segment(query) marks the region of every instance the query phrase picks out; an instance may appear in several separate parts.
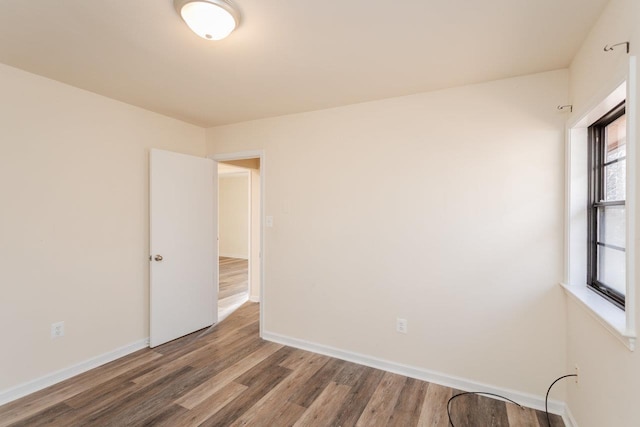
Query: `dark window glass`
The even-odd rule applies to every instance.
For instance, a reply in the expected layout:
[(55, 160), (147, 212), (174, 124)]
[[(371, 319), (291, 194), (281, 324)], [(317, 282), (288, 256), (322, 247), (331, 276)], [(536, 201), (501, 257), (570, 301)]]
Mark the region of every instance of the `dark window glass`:
[(589, 241), (588, 252), (588, 286), (618, 306), (624, 309), (626, 288), (626, 212), (625, 208), (626, 190), (626, 120), (624, 102), (606, 114), (589, 128), (589, 224), (588, 237)]

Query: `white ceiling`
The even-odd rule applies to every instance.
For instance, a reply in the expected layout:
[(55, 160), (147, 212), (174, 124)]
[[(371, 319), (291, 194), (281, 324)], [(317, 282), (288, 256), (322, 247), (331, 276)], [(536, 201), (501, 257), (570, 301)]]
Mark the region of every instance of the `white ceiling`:
[(234, 0), (242, 16), (241, 26), (224, 41), (209, 42), (193, 34), (175, 12), (171, 0), (0, 0), (0, 62), (201, 126), (212, 126), (409, 94), (567, 67), (608, 0), (415, 0), (393, 1), (371, 0)]

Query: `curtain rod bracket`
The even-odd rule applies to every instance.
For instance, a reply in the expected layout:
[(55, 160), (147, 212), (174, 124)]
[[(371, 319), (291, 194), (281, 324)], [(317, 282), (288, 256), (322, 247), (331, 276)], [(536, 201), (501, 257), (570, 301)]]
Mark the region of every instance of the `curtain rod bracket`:
[(613, 51), (616, 46), (625, 45), (626, 45), (626, 53), (628, 54), (630, 51), (630, 42), (629, 43), (628, 41), (619, 43), (609, 46), (610, 45), (605, 45), (604, 50), (606, 52)]
[(558, 105), (557, 108), (558, 110), (562, 111), (566, 109), (569, 109), (569, 112), (572, 112), (573, 110), (573, 105), (569, 104), (567, 105)]

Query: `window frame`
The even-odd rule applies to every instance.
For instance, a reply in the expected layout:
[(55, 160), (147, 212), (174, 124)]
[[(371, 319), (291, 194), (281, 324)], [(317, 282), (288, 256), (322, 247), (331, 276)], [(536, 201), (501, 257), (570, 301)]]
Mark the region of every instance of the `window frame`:
[[(622, 61), (616, 75), (612, 75), (590, 99), (573, 106), (573, 112), (566, 123), (565, 168), (565, 238), (563, 278), (560, 284), (567, 298), (567, 310), (581, 310), (630, 351), (634, 351), (637, 337), (636, 321), (637, 319), (636, 242), (638, 234), (636, 230), (638, 183), (637, 164), (637, 124), (639, 116), (637, 106), (638, 91), (637, 80), (638, 73), (637, 59), (634, 55), (630, 55), (627, 62)], [(587, 261), (588, 155), (588, 127), (623, 100), (626, 100), (627, 159), (633, 159), (626, 164), (626, 301), (623, 311), (586, 285)]]
[[(598, 230), (599, 221), (599, 209), (611, 206), (622, 206), (626, 208), (626, 194), (624, 200), (605, 201), (604, 192), (604, 179), (606, 166), (620, 161), (620, 159), (605, 163), (606, 130), (607, 126), (626, 114), (626, 102), (622, 101), (596, 121), (588, 129), (588, 186), (587, 229), (587, 286), (592, 290), (618, 307), (624, 310), (626, 303), (625, 295), (598, 280), (598, 246), (609, 247), (614, 250), (620, 250), (626, 254), (626, 248), (613, 247), (599, 242)], [(627, 158), (625, 154), (625, 163)]]

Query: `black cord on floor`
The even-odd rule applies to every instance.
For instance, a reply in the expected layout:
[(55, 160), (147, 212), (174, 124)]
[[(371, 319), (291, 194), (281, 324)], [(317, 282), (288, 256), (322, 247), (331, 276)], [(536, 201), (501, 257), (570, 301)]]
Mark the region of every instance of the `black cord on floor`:
[(549, 427), (551, 427), (550, 416), (549, 417), (548, 406), (548, 397), (552, 387), (556, 384), (555, 383), (562, 379), (569, 377), (577, 377), (577, 374), (567, 374), (569, 375), (565, 375), (558, 378), (554, 381), (552, 383), (549, 387), (546, 394), (545, 399), (545, 409), (547, 420)]
[[(451, 427), (455, 427), (453, 423), (451, 418), (450, 407), (451, 402), (455, 399), (461, 396), (473, 394), (478, 395), (493, 396), (510, 402), (515, 404), (521, 408), (524, 408), (520, 404), (504, 396), (492, 393), (480, 392), (464, 392), (453, 396), (448, 400), (447, 405), (447, 412), (449, 423)], [(574, 377), (578, 374), (569, 374), (560, 377), (553, 381), (549, 387), (546, 394), (545, 399), (545, 411), (549, 427), (551, 427), (550, 417), (548, 410), (548, 397), (552, 387), (560, 380), (569, 377)]]
[(453, 396), (448, 400), (447, 405), (447, 413), (449, 421), (451, 427), (455, 427), (453, 423), (451, 418), (450, 407), (450, 403), (455, 399), (461, 396), (473, 394), (478, 395), (492, 396), (500, 398), (508, 401), (522, 408), (522, 406), (516, 402), (506, 397), (497, 394), (484, 392), (464, 392)]

